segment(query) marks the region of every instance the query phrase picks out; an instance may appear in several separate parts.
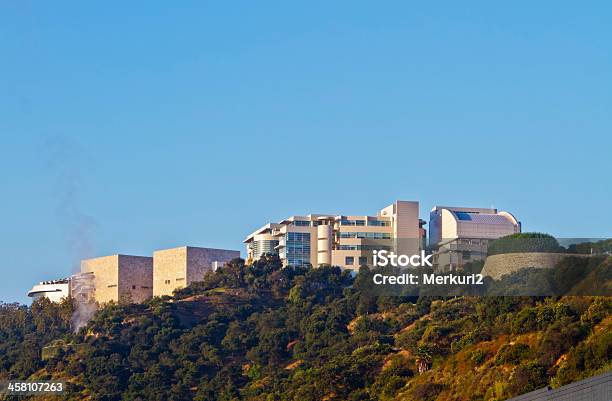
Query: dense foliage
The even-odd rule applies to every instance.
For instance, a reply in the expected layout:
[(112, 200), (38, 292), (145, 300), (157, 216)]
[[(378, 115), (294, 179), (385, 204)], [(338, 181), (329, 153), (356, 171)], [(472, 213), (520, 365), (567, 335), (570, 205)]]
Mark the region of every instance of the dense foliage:
[(25, 378), (44, 366), (40, 358), (42, 347), (51, 341), (70, 332), (70, 320), (72, 312), (72, 304), (67, 301), (60, 305), (52, 304), (48, 299), (44, 298), (33, 303), (31, 307), (15, 304), (0, 304), (0, 383), (10, 378)]
[[(373, 297), (360, 290), (362, 277), (354, 278), (334, 266), (314, 269), (282, 268), (278, 259), (271, 256), (248, 267), (239, 259), (217, 272), (208, 274), (204, 281), (177, 292), (174, 297), (156, 298), (144, 304), (107, 305), (79, 334), (65, 334), (67, 321), (61, 305), (36, 304), (31, 308), (4, 305), (0, 319), (2, 342), (0, 374), (7, 378), (65, 379), (70, 383), (70, 400), (300, 400), (499, 400), (547, 385), (558, 386), (611, 369), (612, 347), (612, 298), (604, 297), (522, 298), (518, 297), (448, 298)], [(39, 355), (41, 343), (62, 337), (64, 346), (41, 362)], [(31, 346), (20, 344), (29, 339)]]
[(605, 254), (612, 255), (612, 239), (606, 239), (593, 242), (581, 242), (577, 244), (573, 244), (568, 247), (568, 252), (572, 253), (589, 254)]
[(488, 247), (488, 256), (509, 253), (536, 252), (566, 252), (565, 248), (560, 246), (556, 238), (548, 234), (540, 233), (518, 233), (516, 234), (508, 235), (495, 240), (490, 243)]

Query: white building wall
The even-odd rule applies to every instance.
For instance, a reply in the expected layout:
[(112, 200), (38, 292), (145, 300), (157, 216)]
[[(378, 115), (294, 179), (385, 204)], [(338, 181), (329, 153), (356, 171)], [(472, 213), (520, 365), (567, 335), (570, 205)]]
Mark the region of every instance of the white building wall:
[(32, 297), (34, 301), (41, 298), (48, 298), (52, 302), (60, 303), (62, 299), (70, 297), (70, 286), (68, 282), (64, 283), (54, 283), (48, 284), (44, 283), (40, 283), (36, 285), (29, 291), (28, 296)]

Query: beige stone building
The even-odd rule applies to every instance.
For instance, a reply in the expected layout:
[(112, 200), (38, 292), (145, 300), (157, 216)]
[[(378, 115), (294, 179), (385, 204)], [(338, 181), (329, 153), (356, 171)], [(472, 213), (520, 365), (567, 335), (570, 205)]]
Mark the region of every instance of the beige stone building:
[(304, 216), (292, 216), (277, 223), (269, 223), (252, 233), (244, 240), (247, 250), (247, 259), (252, 262), (267, 253), (278, 254), (284, 265), (307, 265), (316, 266), (328, 264), (348, 269), (357, 269), (362, 265), (372, 265), (372, 251), (385, 249), (408, 255), (415, 254), (424, 247), (425, 231), (423, 227), (425, 222), (419, 219), (419, 203), (415, 201), (396, 201), (373, 216), (363, 215), (339, 215), (311, 214)]
[(183, 288), (195, 281), (201, 281), (205, 273), (223, 265), (233, 259), (240, 257), (240, 251), (217, 249), (182, 246), (182, 247), (155, 251), (153, 255), (153, 296), (172, 295), (175, 289)]
[(521, 232), (521, 224), (511, 213), (491, 208), (475, 208), (436, 206), (430, 211), (429, 238), (429, 246), (434, 252), (434, 262), (441, 271), (452, 270), (467, 263), (486, 258), (489, 241), (505, 236)]
[(83, 260), (81, 262), (81, 273), (93, 273), (94, 299), (100, 303), (104, 303), (112, 301), (119, 302), (141, 302), (149, 298), (153, 295), (153, 258), (141, 256), (123, 255), (120, 254)]

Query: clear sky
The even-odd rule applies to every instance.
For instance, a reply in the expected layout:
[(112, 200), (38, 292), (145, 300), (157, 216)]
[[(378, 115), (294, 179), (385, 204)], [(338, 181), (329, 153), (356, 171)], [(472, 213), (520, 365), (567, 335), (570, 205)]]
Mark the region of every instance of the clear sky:
[(243, 237), (263, 224), (295, 214), (320, 213), (372, 214), (396, 199), (420, 200), (423, 219), (435, 204), (501, 208), (516, 214), (526, 231), (543, 231), (559, 236), (612, 237), (612, 8), (609, 2), (478, 2), (382, 3), (346, 1), (270, 2), (171, 2), (53, 2), (25, 1), (0, 2), (0, 241), (1, 263), (0, 300), (28, 302), (25, 294), (34, 282), (69, 275), (82, 257), (120, 253), (150, 255), (155, 249), (185, 245), (241, 249)]

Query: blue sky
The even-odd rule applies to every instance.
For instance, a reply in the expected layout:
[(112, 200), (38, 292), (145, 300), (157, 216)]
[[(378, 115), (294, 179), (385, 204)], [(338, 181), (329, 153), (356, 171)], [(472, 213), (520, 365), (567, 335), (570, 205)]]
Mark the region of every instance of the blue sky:
[(0, 209), (2, 213), (0, 240), (3, 279), (0, 283), (0, 300), (27, 302), (26, 292), (34, 282), (69, 275), (80, 257), (120, 253), (148, 255), (155, 249), (186, 244), (244, 250), (241, 241), (252, 229), (292, 214), (321, 213), (372, 214), (395, 199), (420, 200), (422, 218), (436, 204), (502, 208), (513, 212), (528, 230), (548, 232), (560, 236), (606, 237), (612, 235), (612, 27), (610, 2), (595, 2), (583, 7), (567, 2), (460, 3), (356, 2), (182, 2), (174, 8), (166, 2), (17, 2), (0, 4)]

